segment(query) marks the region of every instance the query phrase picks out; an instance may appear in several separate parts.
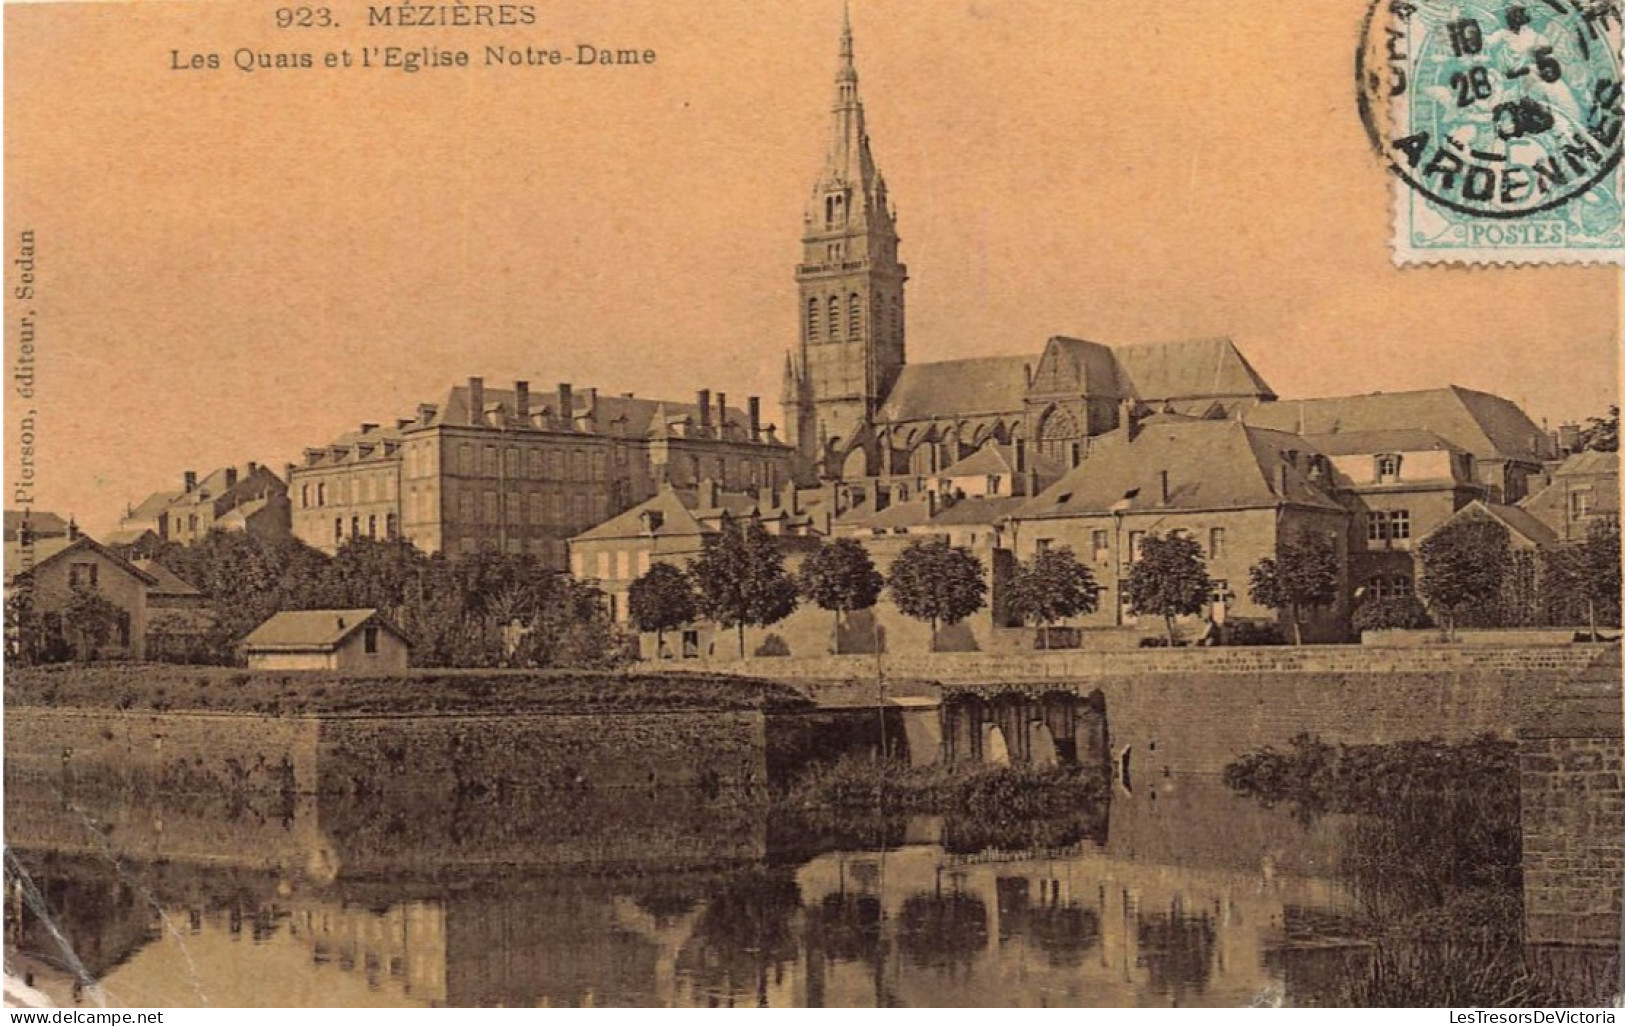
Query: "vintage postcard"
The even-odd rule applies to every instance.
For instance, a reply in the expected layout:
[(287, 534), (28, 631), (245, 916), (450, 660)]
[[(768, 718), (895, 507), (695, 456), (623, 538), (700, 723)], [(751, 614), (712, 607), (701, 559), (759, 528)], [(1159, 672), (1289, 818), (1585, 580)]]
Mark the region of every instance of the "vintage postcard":
[(1621, 227), (1621, 14), (1617, 0), (1326, 0), (1297, 4), (1075, 0), (533, 0), (140, 2), (7, 4), (4, 9), (4, 995), (7, 1006), (192, 1016), (227, 1007), (1398, 1007), (1608, 1009), (1621, 1001), (1622, 796), (1618, 427)]

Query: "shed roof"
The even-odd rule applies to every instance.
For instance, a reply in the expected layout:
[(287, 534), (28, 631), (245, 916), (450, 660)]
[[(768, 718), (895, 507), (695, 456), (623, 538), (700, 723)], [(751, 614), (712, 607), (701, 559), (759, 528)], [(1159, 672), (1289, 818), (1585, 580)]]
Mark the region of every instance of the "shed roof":
[(383, 627), (404, 640), (404, 636), (379, 615), (375, 608), (357, 609), (324, 609), (281, 611), (267, 619), (244, 639), (244, 645), (250, 651), (332, 651), (358, 630), (368, 624)]

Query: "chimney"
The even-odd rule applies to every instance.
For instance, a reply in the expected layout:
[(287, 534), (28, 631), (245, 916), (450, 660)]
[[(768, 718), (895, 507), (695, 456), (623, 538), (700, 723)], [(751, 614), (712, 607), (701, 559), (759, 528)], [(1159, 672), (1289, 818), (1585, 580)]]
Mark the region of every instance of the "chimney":
[(530, 411), (529, 381), (516, 380), (514, 385), (515, 397), (515, 415), (520, 419), (528, 419)]
[(284, 481), (292, 482), (292, 478), (296, 469), (296, 464), (289, 462), (284, 465)]
[(761, 438), (760, 397), (750, 396), (748, 400), (749, 439), (753, 442), (759, 442)]
[(189, 494), (197, 488), (197, 475), (195, 470), (186, 470), (183, 474), (184, 491)]
[(1170, 500), (1169, 471), (1164, 469), (1159, 472), (1160, 484), (1160, 499), (1161, 505), (1165, 506), (1169, 504)]
[(726, 438), (727, 428), (727, 410), (725, 393), (718, 391), (716, 395), (716, 420), (717, 438)]
[(483, 377), (469, 377), (468, 385), (469, 425), (480, 425), (484, 423), (484, 417), (485, 399)]
[(562, 382), (557, 385), (558, 401), (558, 416), (567, 430), (572, 426), (574, 417), (574, 400), (572, 387), (570, 383)]
[(225, 469), (225, 487), (228, 489), (235, 487), (238, 481), (238, 469), (234, 466), (230, 466)]
[(710, 394), (709, 389), (699, 389), (696, 395), (696, 405), (699, 411), (699, 426), (703, 434), (709, 428), (711, 421)]
[(337, 629), (341, 630), (345, 629), (346, 625), (345, 620), (343, 616), (337, 616), (335, 617)]
[(81, 532), (75, 520), (71, 514), (67, 524), (67, 538), (70, 542), (78, 540), (81, 536)]

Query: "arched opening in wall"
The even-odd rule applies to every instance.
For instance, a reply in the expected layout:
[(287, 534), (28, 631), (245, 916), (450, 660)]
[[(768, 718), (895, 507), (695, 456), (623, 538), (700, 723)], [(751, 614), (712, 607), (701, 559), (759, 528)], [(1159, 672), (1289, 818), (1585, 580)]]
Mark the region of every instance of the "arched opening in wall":
[(1041, 720), (1033, 720), (1029, 726), (1030, 748), (1030, 764), (1035, 768), (1047, 768), (1055, 766), (1059, 762), (1056, 742), (1047, 724)]
[(842, 467), (842, 477), (847, 480), (851, 480), (868, 476), (868, 465), (867, 454), (864, 448), (860, 446), (851, 450), (845, 457)]
[(986, 723), (983, 727), (983, 764), (1008, 767), (1011, 762), (1005, 736), (1001, 728), (991, 723)]
[(1132, 745), (1127, 745), (1121, 749), (1115, 760), (1118, 782), (1125, 792), (1132, 794), (1132, 780), (1131, 771)]

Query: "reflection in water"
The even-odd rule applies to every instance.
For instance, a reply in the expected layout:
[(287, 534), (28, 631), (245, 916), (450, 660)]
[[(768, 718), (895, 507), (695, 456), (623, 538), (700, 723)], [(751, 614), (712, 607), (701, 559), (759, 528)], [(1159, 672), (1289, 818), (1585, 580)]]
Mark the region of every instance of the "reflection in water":
[(856, 834), (769, 817), (747, 804), (674, 793), (572, 795), (556, 810), (544, 795), (458, 808), (301, 799), (290, 808), (142, 807), (8, 787), (5, 807), (20, 872), (7, 871), (6, 959), (62, 1003), (96, 1004), (98, 992), (76, 990), (69, 958), (31, 907), (45, 908), (109, 1003), (136, 1005), (621, 1005), (744, 1006), (1245, 1004), (1269, 993), (1324, 993), (1327, 974), (1346, 973), (1365, 947), (1347, 931), (1349, 896), (1333, 878), (1342, 828), (1328, 820), (1309, 827), (1199, 780), (1164, 782), (1158, 802), (1134, 795), (1112, 805), (1109, 831), (1066, 824), (970, 848), (966, 826), (943, 820), (878, 821)]

